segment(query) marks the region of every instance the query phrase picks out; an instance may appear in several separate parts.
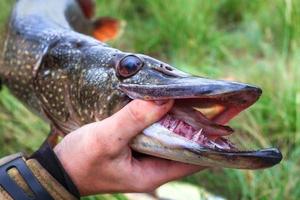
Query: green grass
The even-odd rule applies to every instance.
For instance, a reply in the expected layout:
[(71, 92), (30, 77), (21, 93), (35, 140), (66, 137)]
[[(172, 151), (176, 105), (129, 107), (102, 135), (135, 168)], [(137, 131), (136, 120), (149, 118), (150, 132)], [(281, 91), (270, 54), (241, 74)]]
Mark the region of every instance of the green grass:
[[(257, 171), (248, 171), (228, 169), (220, 169), (208, 170), (182, 180), (208, 189), (214, 193), (222, 195), (230, 199), (300, 199), (300, 124), (300, 27), (300, 1), (292, 0), (268, 0), (264, 1), (256, 0), (223, 0), (215, 1), (193, 0), (186, 1), (180, 0), (141, 0), (137, 1), (129, 0), (98, 0), (97, 14), (103, 16), (112, 16), (126, 21), (126, 26), (122, 37), (110, 44), (115, 47), (127, 51), (138, 52), (150, 55), (166, 61), (187, 72), (214, 78), (228, 78), (261, 86), (263, 90), (263, 95), (259, 101), (247, 111), (242, 114), (231, 123), (236, 131), (235, 139), (245, 146), (253, 148), (263, 146), (278, 146), (282, 151), (284, 158), (280, 164), (270, 169)], [(37, 148), (48, 131), (47, 125), (28, 111), (5, 89), (0, 93), (0, 156), (22, 150), (30, 152)], [(9, 10), (10, 0), (0, 1), (1, 10)], [(85, 198), (88, 199), (124, 199), (118, 195), (114, 197), (108, 196)], [(0, 18), (3, 24), (7, 13), (1, 11)]]

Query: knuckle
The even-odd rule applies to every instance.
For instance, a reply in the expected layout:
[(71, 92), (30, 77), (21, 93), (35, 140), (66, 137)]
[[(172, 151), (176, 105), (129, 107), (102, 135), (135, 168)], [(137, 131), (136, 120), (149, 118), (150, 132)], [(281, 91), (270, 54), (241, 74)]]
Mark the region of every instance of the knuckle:
[(128, 115), (133, 122), (136, 123), (144, 123), (146, 120), (145, 112), (144, 114), (141, 109), (142, 109), (139, 101), (137, 101), (135, 102), (129, 106), (127, 110), (128, 114)]

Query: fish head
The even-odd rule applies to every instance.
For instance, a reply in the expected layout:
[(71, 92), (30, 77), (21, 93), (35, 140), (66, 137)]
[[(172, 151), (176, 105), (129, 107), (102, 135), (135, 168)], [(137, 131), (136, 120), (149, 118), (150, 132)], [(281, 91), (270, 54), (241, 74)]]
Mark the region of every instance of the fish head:
[[(80, 87), (83, 94), (87, 91), (96, 91), (98, 98), (91, 102), (97, 104), (94, 111), (100, 120), (118, 111), (133, 99), (139, 99), (157, 101), (174, 99), (174, 104), (170, 111), (158, 121), (148, 127), (132, 141), (131, 146), (136, 151), (147, 154), (172, 160), (193, 164), (212, 167), (223, 167), (245, 169), (258, 169), (273, 166), (281, 161), (282, 155), (278, 149), (272, 148), (245, 151), (238, 148), (230, 141), (229, 136), (233, 133), (233, 129), (226, 125), (230, 120), (257, 101), (262, 93), (261, 89), (253, 85), (231, 81), (210, 79), (191, 75), (181, 71), (168, 64), (145, 55), (122, 52), (111, 48), (101, 49), (101, 56), (97, 50), (90, 48), (84, 64), (85, 73), (80, 73), (84, 80)], [(89, 97), (80, 97), (85, 100)], [(89, 105), (87, 102), (80, 105)]]

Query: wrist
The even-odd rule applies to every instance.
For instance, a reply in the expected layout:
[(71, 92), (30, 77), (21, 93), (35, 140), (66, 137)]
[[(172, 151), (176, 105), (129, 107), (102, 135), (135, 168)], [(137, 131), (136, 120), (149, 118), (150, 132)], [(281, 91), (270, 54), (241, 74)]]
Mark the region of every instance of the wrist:
[(30, 158), (36, 159), (41, 165), (44, 168), (67, 190), (72, 194), (78, 198), (80, 197), (79, 191), (71, 178), (60, 161), (56, 153), (50, 146), (48, 143), (45, 143), (40, 149), (33, 154)]

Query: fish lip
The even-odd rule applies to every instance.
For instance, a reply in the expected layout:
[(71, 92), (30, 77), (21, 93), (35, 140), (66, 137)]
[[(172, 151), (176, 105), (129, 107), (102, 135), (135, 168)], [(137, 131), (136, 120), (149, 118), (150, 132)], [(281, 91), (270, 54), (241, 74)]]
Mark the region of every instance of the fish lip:
[[(252, 151), (238, 151), (224, 150), (212, 149), (204, 147), (204, 148), (199, 149), (191, 148), (184, 148), (187, 150), (191, 152), (193, 152), (199, 155), (216, 160), (219, 160), (220, 162), (224, 162), (223, 164), (227, 167), (231, 168), (248, 169), (261, 169), (270, 167), (280, 163), (283, 157), (282, 154), (278, 148), (266, 148), (258, 150)], [(244, 164), (239, 164), (242, 163)]]

